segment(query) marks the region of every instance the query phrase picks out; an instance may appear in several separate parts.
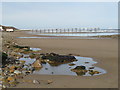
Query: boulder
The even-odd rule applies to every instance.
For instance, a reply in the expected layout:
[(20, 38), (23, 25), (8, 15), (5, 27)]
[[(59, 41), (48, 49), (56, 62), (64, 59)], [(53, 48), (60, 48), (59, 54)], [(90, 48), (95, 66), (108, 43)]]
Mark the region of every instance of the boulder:
[(87, 71), (85, 66), (77, 66), (73, 69), (71, 69), (71, 71), (76, 72), (77, 75), (81, 76), (86, 74), (88, 70)]
[(40, 60), (36, 60), (32, 65), (32, 67), (37, 68), (42, 68), (42, 66)]
[(51, 54), (47, 53), (46, 55), (44, 55), (40, 58), (44, 59), (42, 60), (47, 59), (51, 61), (51, 62), (58, 63), (66, 63), (76, 61), (76, 58), (74, 56), (66, 55), (61, 55), (53, 53), (49, 53)]

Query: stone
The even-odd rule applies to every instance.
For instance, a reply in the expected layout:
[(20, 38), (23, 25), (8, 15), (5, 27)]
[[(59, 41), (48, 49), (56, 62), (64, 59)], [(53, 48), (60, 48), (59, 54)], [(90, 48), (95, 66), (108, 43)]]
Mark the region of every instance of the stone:
[(89, 71), (85, 69), (87, 68), (84, 66), (78, 66), (73, 69), (70, 70), (77, 73), (76, 74), (80, 76), (84, 75)]
[(86, 70), (86, 67), (84, 66), (77, 66), (73, 69), (82, 70)]
[(12, 69), (11, 68), (10, 73), (13, 73), (14, 71), (14, 69)]
[(89, 67), (89, 69), (94, 69), (94, 67)]
[(40, 60), (36, 60), (32, 65), (32, 67), (37, 68), (42, 68), (42, 66)]
[(49, 59), (51, 63), (66, 63), (75, 61), (77, 59), (73, 56), (67, 55), (61, 55), (53, 53), (48, 54), (50, 53), (46, 53), (46, 55), (43, 55), (41, 58), (44, 60), (48, 59), (48, 61)]
[(10, 76), (7, 78), (8, 82), (16, 81), (15, 80), (15, 78)]
[[(2, 52), (0, 52), (0, 58), (3, 58), (2, 59), (1, 61), (0, 59), (0, 64), (1, 62), (3, 66), (4, 65), (8, 63), (8, 62), (7, 60), (8, 56), (6, 53)], [(1, 56), (2, 56), (3, 57), (1, 57)]]
[(35, 58), (37, 56), (33, 53), (28, 56), (31, 58)]
[(10, 66), (10, 69), (15, 69), (15, 68), (14, 64), (13, 66)]
[(18, 48), (14, 49), (14, 52), (19, 52), (20, 50), (21, 49)]
[(98, 74), (101, 72), (94, 70), (89, 70), (89, 74), (91, 75)]
[(22, 60), (19, 60), (21, 64), (22, 62), (23, 64), (27, 61)]
[(69, 66), (74, 66), (75, 64), (74, 63), (70, 63)]
[(40, 84), (40, 82), (39, 81), (34, 79), (33, 82), (35, 84)]
[(48, 70), (48, 68), (45, 68), (45, 70)]
[(21, 74), (21, 71), (15, 70), (14, 73), (18, 75)]
[(85, 62), (85, 64), (88, 64), (90, 62)]
[(54, 82), (51, 80), (47, 80), (47, 84), (50, 84)]
[(12, 47), (22, 49), (30, 49), (30, 47), (28, 46), (23, 46), (15, 45)]

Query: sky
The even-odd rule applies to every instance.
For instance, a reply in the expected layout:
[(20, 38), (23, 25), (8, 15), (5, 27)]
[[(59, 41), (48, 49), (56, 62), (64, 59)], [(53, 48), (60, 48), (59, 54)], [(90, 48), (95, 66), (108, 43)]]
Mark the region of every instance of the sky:
[(91, 27), (99, 27), (103, 29), (110, 28), (118, 28), (118, 3), (116, 2), (2, 2), (2, 25), (14, 26), (20, 29), (35, 29), (54, 28), (74, 28)]

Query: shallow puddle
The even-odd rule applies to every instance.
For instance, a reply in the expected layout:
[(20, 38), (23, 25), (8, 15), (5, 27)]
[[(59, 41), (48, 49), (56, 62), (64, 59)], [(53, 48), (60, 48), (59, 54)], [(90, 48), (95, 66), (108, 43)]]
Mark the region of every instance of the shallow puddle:
[(112, 38), (108, 38), (96, 37), (92, 37), (82, 36), (70, 37), (66, 37), (62, 36), (64, 37), (17, 37), (18, 38), (22, 38), (27, 39), (28, 38), (28, 39), (32, 38), (36, 39), (34, 38), (47, 39), (110, 39)]
[[(81, 65), (86, 67), (86, 70), (95, 70), (101, 72), (98, 74), (93, 74), (95, 75), (99, 75), (107, 73), (106, 72), (104, 69), (97, 67), (92, 66), (98, 62), (95, 62), (92, 58), (86, 57), (75, 56), (75, 58), (79, 61), (75, 61), (71, 63), (63, 64), (57, 66), (53, 66), (48, 63), (44, 64), (42, 64), (43, 67), (39, 70), (34, 71), (33, 73), (35, 74), (39, 74), (54, 75), (71, 75), (78, 76), (76, 75), (81, 76), (92, 76), (88, 73), (90, 72), (82, 73), (77, 73), (70, 70), (73, 69), (77, 66), (81, 66)], [(35, 60), (36, 59), (26, 58), (20, 58), (20, 60), (24, 60), (27, 62), (24, 64), (32, 64)], [(70, 66), (69, 64), (76, 64), (74, 66)]]
[(39, 48), (30, 48), (30, 50), (37, 51), (42, 50)]

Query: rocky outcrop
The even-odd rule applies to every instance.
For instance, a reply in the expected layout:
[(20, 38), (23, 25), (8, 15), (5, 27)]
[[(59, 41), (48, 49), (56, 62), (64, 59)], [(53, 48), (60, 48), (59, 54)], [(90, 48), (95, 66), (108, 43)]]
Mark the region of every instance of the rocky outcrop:
[[(53, 53), (46, 53), (48, 54), (43, 54), (41, 58), (41, 59), (46, 60), (49, 64), (53, 64), (57, 65), (58, 64), (67, 63), (75, 61), (77, 61), (75, 57), (70, 55), (61, 55)], [(43, 61), (42, 60), (42, 62), (43, 62)]]

